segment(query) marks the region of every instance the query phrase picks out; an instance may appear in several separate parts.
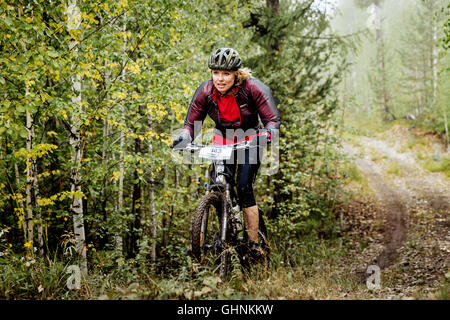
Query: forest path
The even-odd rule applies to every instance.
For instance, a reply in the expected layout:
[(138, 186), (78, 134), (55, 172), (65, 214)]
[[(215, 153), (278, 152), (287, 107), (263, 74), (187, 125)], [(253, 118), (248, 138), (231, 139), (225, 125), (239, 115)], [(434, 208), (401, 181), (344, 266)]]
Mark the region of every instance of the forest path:
[(411, 139), (411, 134), (406, 128), (396, 128), (393, 132), (373, 137), (358, 137), (351, 143), (344, 143), (344, 151), (355, 157), (355, 163), (366, 179), (368, 186), (373, 192), (383, 213), (378, 219), (381, 220), (383, 236), (377, 241), (373, 241), (365, 251), (366, 266), (359, 266), (365, 270), (368, 265), (375, 264), (379, 266), (390, 286), (395, 286), (394, 292), (406, 297), (411, 294), (415, 296), (425, 297), (442, 284), (442, 279), (450, 269), (450, 179), (440, 172), (429, 172), (423, 168), (418, 159), (421, 153), (428, 152), (438, 156), (443, 152), (438, 144), (433, 144), (426, 150), (417, 150), (405, 147)]

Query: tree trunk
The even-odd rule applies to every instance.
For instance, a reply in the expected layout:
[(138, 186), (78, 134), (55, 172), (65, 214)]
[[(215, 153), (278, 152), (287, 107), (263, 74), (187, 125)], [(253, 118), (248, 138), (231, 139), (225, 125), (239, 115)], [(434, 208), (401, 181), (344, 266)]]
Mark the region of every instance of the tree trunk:
[(152, 229), (151, 230), (151, 237), (152, 241), (151, 250), (151, 257), (152, 263), (156, 263), (156, 246), (157, 226), (156, 221), (155, 202), (154, 204), (155, 199), (154, 184), (154, 179), (152, 178), (150, 186), (150, 213)]
[[(119, 183), (117, 211), (119, 220), (118, 225), (120, 231), (121, 227), (121, 219), (123, 208), (123, 198), (124, 176), (124, 152), (125, 136), (123, 132), (121, 132), (120, 140), (120, 144), (119, 167)], [(121, 254), (123, 249), (123, 239), (121, 233), (117, 232), (115, 236), (115, 241), (116, 251)]]
[[(166, 247), (168, 244), (172, 222), (173, 217), (175, 208), (174, 209), (174, 204), (176, 200), (177, 194), (177, 190), (179, 190), (179, 176), (178, 171), (176, 167), (174, 167), (174, 179), (175, 191), (172, 197), (171, 205), (170, 206), (168, 215), (164, 215), (162, 219), (162, 229), (163, 227), (162, 241), (163, 247)], [(170, 178), (169, 177), (169, 173), (170, 172), (166, 171), (166, 179)]]
[[(121, 220), (123, 208), (123, 199), (124, 177), (124, 155), (125, 135), (122, 130), (120, 133), (120, 145), (119, 168), (119, 180), (118, 203), (118, 214), (119, 212), (118, 219), (119, 219), (118, 224), (118, 229), (120, 230), (122, 225), (122, 220)], [(116, 234), (115, 237), (116, 251), (122, 254), (123, 250), (123, 238), (119, 230)], [(122, 68), (122, 72), (121, 76), (122, 80), (125, 80), (126, 73), (125, 72), (125, 68)], [(125, 35), (126, 29), (126, 13), (124, 16), (124, 20), (123, 31)], [(122, 117), (122, 121), (124, 122), (126, 121), (125, 114), (125, 108), (123, 108)], [(127, 44), (125, 36), (124, 40), (123, 51), (126, 52)], [(121, 65), (124, 66), (125, 62), (124, 60)]]
[[(176, 206), (172, 205), (172, 209), (170, 213), (168, 223), (166, 237), (167, 235), (166, 244), (167, 245), (168, 244), (170, 235), (171, 235), (171, 230), (175, 213), (175, 207)], [(180, 185), (180, 181), (179, 172), (175, 166), (174, 170), (175, 176), (175, 190), (179, 190)], [(175, 203), (175, 199), (176, 195), (174, 192), (174, 196), (172, 201), (173, 205)]]
[[(275, 15), (278, 15), (279, 13), (279, 0), (266, 0), (266, 6), (274, 11)], [(274, 57), (279, 50), (280, 52), (280, 47), (279, 40), (277, 37), (275, 40), (274, 38), (274, 42), (271, 46), (272, 51), (273, 50), (272, 54)]]
[[(274, 177), (275, 181), (273, 184), (274, 189), (273, 193), (274, 197), (274, 204), (270, 212), (269, 217), (271, 219), (275, 219), (281, 214), (280, 206), (284, 198), (281, 192), (282, 185), (276, 182), (281, 180), (283, 176), (282, 172), (281, 172), (280, 167), (278, 171)], [(266, 6), (274, 11), (275, 14), (279, 14), (279, 7), (280, 3), (279, 0), (266, 0)], [(273, 51), (273, 55), (281, 49), (278, 42), (271, 47)], [(280, 147), (280, 158), (283, 151)]]
[(382, 18), (381, 3), (375, 2), (376, 26), (376, 36), (377, 58), (379, 67), (381, 75), (381, 92), (379, 96), (380, 103), (384, 112), (383, 114), (383, 118), (386, 122), (391, 116), (395, 121), (395, 117), (392, 113), (388, 105), (389, 101), (387, 90), (387, 83), (385, 65), (385, 61), (384, 44), (383, 37)]
[[(436, 49), (437, 41), (437, 28), (435, 18), (434, 20), (433, 15), (434, 14), (430, 15), (430, 31), (431, 37), (430, 42), (430, 61), (431, 71), (432, 75), (431, 76), (433, 95), (432, 103), (436, 102), (437, 92), (437, 84), (438, 80), (437, 73), (437, 63), (438, 59), (437, 54), (437, 47)], [(433, 9), (432, 12), (434, 13), (435, 12), (434, 7), (436, 2), (432, 2)]]
[[(131, 223), (130, 229), (129, 246), (129, 250), (128, 255), (131, 257), (135, 257), (138, 252), (140, 235), (142, 208), (141, 199), (142, 201), (142, 191), (141, 184), (137, 170), (135, 168), (133, 175), (134, 181), (133, 185), (132, 204), (132, 215), (134, 219)], [(134, 150), (135, 154), (141, 153), (141, 146), (139, 138), (135, 138), (135, 148)]]
[[(33, 232), (34, 226), (33, 222), (32, 201), (32, 197), (31, 193), (33, 180), (33, 170), (32, 159), (28, 155), (26, 161), (27, 166), (26, 177), (26, 201), (27, 223), (27, 242), (30, 246), (27, 246), (29, 253), (33, 253), (33, 241), (34, 237)], [(33, 132), (32, 128), (33, 124), (32, 118), (30, 113), (27, 109), (26, 114), (26, 126), (27, 134), (26, 145), (26, 149), (28, 154), (32, 151), (33, 136)], [(26, 88), (26, 95), (28, 95), (28, 88)]]
[[(33, 170), (32, 161), (30, 157), (30, 153), (32, 149), (34, 136), (33, 135), (33, 119), (29, 110), (27, 108), (26, 113), (26, 127), (27, 133), (26, 146), (26, 150), (28, 155), (26, 161), (26, 200), (25, 204), (26, 210), (26, 241), (28, 245), (27, 248), (28, 253), (33, 253), (33, 241), (34, 237), (33, 232), (34, 231), (32, 205), (32, 197), (31, 192), (33, 180)], [(19, 19), (23, 14), (23, 1), (21, 0), (19, 2), (18, 13)], [(29, 96), (29, 89), (27, 85), (25, 88), (25, 97)], [(26, 46), (24, 43), (22, 50), (26, 51)]]
[(279, 12), (279, 0), (266, 0), (266, 6), (273, 9), (278, 15)]
[[(150, 202), (150, 206), (149, 208), (150, 212), (151, 226), (151, 260), (153, 264), (156, 262), (156, 240), (157, 232), (156, 217), (154, 201), (155, 197), (154, 190), (154, 179), (151, 175), (149, 183)], [(148, 124), (149, 130), (152, 130), (153, 124), (152, 119), (150, 113), (147, 113), (148, 119)], [(152, 141), (150, 138), (148, 147), (149, 151), (149, 156), (152, 157), (153, 155), (153, 146)], [(149, 169), (152, 171), (152, 168)]]
[(38, 211), (36, 216), (38, 223), (37, 227), (38, 235), (38, 242), (39, 248), (38, 246), (39, 254), (42, 258), (44, 254), (43, 229), (43, 224), (42, 217), (41, 208), (39, 204), (40, 196), (40, 191), (38, 183), (37, 169), (37, 165), (36, 161), (33, 161), (33, 175), (34, 173), (33, 185), (35, 197), (35, 201), (36, 205)]
[[(80, 76), (76, 75), (72, 79), (72, 87), (73, 95), (72, 102), (78, 109), (74, 111), (71, 117), (70, 134), (69, 142), (72, 149), (71, 159), (72, 163), (71, 176), (70, 180), (72, 196), (71, 211), (73, 215), (74, 232), (76, 239), (76, 247), (79, 257), (81, 266), (80, 269), (83, 275), (87, 277), (87, 253), (83, 213), (83, 204), (81, 196), (80, 173), (82, 150), (82, 144), (81, 137), (79, 132), (80, 122), (79, 114), (83, 112), (81, 104), (81, 80)], [(68, 5), (67, 9), (68, 27), (69, 31), (78, 29), (81, 21), (81, 16), (76, 0), (71, 0)], [(69, 44), (69, 49), (73, 49), (78, 43), (74, 41)], [(76, 57), (78, 49), (76, 47), (74, 52)], [(79, 194), (76, 197), (75, 193)]]
[[(108, 118), (109, 110), (107, 107), (106, 112), (103, 121), (103, 131), (102, 136), (103, 140), (102, 149), (102, 164), (105, 169), (107, 166), (108, 154), (107, 150), (108, 146), (108, 141), (109, 129)], [(106, 191), (108, 186), (108, 179), (106, 174), (103, 179), (101, 190), (102, 207), (101, 209), (103, 213), (105, 225), (109, 225), (108, 223), (108, 219), (111, 215), (110, 212), (107, 212), (107, 206), (108, 200)], [(105, 78), (104, 83), (105, 87), (108, 86), (110, 75), (108, 71), (105, 71)], [(100, 19), (100, 24), (103, 25), (103, 18)], [(107, 63), (105, 61), (105, 70), (107, 70)], [(99, 88), (99, 93), (101, 91)]]

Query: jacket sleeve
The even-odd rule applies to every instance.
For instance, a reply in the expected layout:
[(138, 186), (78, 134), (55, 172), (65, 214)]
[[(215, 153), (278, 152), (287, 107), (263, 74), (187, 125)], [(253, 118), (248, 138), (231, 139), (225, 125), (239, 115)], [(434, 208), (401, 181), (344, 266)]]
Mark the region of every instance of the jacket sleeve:
[(255, 102), (258, 113), (263, 124), (265, 129), (277, 131), (279, 130), (281, 123), (281, 119), (280, 114), (270, 88), (263, 83), (259, 80), (255, 78), (250, 79), (251, 91), (252, 97)]
[[(206, 93), (207, 85), (210, 80), (208, 80), (203, 83), (197, 88), (191, 101), (188, 109), (183, 128), (183, 130), (188, 132), (193, 140), (198, 133), (202, 126), (194, 127), (195, 122), (199, 122), (203, 123), (204, 120), (207, 114), (207, 91)], [(198, 131), (194, 132), (194, 129)]]

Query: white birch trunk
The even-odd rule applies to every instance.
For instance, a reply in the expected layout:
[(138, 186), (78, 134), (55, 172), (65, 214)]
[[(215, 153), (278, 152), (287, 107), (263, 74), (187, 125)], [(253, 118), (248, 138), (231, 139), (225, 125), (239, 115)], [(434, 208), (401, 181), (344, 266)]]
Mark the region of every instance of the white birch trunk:
[[(125, 138), (125, 134), (121, 130), (120, 137), (120, 146), (119, 169), (119, 180), (118, 203), (118, 212), (121, 213), (123, 208), (123, 193), (124, 171), (124, 152)], [(123, 240), (122, 236), (119, 231), (115, 237), (116, 247), (117, 251), (122, 253), (123, 247)], [(125, 13), (124, 18), (123, 32), (126, 33), (126, 15)], [(123, 49), (126, 53), (127, 44), (126, 40), (126, 36), (124, 36), (124, 44)], [(124, 67), (121, 74), (122, 80), (125, 80), (125, 72)], [(121, 220), (120, 218), (121, 214), (119, 214), (119, 230), (121, 225)], [(122, 122), (126, 120), (123, 112)], [(123, 60), (123, 67), (125, 62)]]
[[(80, 76), (76, 75), (72, 79), (72, 88), (73, 96), (72, 100), (73, 104), (77, 109), (73, 113), (71, 117), (70, 138), (69, 142), (72, 148), (72, 153), (71, 158), (72, 162), (71, 183), (71, 191), (73, 195), (71, 206), (71, 210), (73, 214), (74, 232), (76, 238), (77, 248), (77, 252), (79, 256), (81, 266), (80, 267), (81, 273), (85, 276), (87, 276), (87, 261), (86, 252), (87, 254), (83, 214), (83, 207), (82, 198), (78, 196), (75, 196), (75, 193), (81, 194), (81, 187), (79, 184), (80, 178), (79, 173), (81, 162), (81, 138), (79, 133), (80, 119), (78, 114), (82, 112), (81, 99), (81, 80)], [(81, 20), (80, 12), (77, 6), (76, 0), (71, 0), (68, 5), (67, 9), (68, 27), (69, 31), (74, 30), (79, 28)], [(69, 49), (73, 49), (78, 43), (74, 41), (69, 45)], [(75, 55), (77, 55), (77, 47), (75, 50)]]
[[(26, 242), (29, 243), (28, 249), (28, 253), (33, 253), (33, 228), (34, 230), (33, 222), (32, 203), (31, 194), (33, 175), (32, 161), (29, 155), (32, 149), (33, 139), (33, 133), (32, 129), (33, 125), (33, 120), (29, 111), (30, 110), (26, 110), (26, 128), (27, 132), (26, 147), (27, 153), (28, 155), (26, 161), (27, 168), (26, 173), (26, 197), (25, 201), (26, 213)], [(19, 3), (18, 11), (19, 19), (23, 14), (23, 4), (21, 0)], [(27, 85), (25, 88), (25, 97), (29, 96), (29, 90)], [(27, 45), (23, 44), (23, 50), (26, 51), (26, 46)]]
[[(102, 164), (105, 168), (106, 167), (107, 157), (107, 141), (109, 132), (109, 128), (108, 119), (109, 109), (106, 109), (106, 113), (103, 122), (103, 132), (102, 139), (103, 137), (102, 154)], [(104, 184), (103, 182), (101, 189), (101, 194), (102, 200), (103, 202), (106, 196), (106, 190), (108, 182), (106, 179)], [(105, 74), (105, 86), (108, 86), (110, 75), (108, 71), (106, 71)], [(104, 68), (105, 66), (105, 70), (107, 70), (107, 63), (105, 60)], [(103, 25), (103, 20), (104, 19), (100, 18), (100, 24)]]
[[(436, 103), (437, 95), (437, 87), (438, 81), (437, 66), (438, 60), (437, 41), (438, 43), (437, 34), (437, 30), (436, 21), (432, 15), (430, 20), (431, 26), (432, 35), (431, 58), (432, 80), (433, 97), (432, 104)], [(446, 111), (444, 105), (446, 104), (441, 104), (441, 110), (443, 114), (446, 140), (447, 153), (450, 151), (448, 124), (447, 116)]]
[[(33, 241), (34, 237), (33, 230), (34, 229), (33, 218), (32, 205), (31, 192), (33, 180), (33, 170), (32, 159), (28, 155), (26, 161), (27, 166), (26, 177), (26, 201), (27, 223), (27, 241), (30, 245), (27, 247), (29, 253), (33, 253)], [(28, 154), (31, 152), (33, 140), (32, 122), (32, 118), (30, 113), (27, 109), (26, 114), (26, 128), (27, 132), (26, 149)], [(26, 95), (28, 95), (28, 87), (26, 90)]]
[(375, 7), (376, 31), (376, 41), (378, 61), (379, 66), (381, 74), (381, 86), (382, 86), (381, 90), (380, 102), (384, 112), (384, 117), (387, 119), (390, 112), (388, 105), (388, 99), (386, 85), (385, 61), (384, 46), (383, 36), (382, 19), (382, 12), (381, 3), (374, 3)]
[[(40, 196), (40, 191), (38, 183), (37, 168), (37, 164), (35, 160), (33, 163), (33, 175), (34, 173), (33, 181), (33, 185), (35, 197), (36, 206), (38, 209), (36, 217), (38, 222), (37, 228), (38, 234), (39, 255), (42, 257), (44, 254), (43, 228), (43, 223), (42, 219), (41, 208), (39, 204)], [(33, 134), (34, 136), (34, 131)]]
[[(117, 210), (119, 219), (120, 219), (121, 213), (123, 209), (123, 195), (124, 173), (124, 155), (123, 157), (124, 151), (124, 146), (125, 136), (123, 132), (121, 132), (120, 140), (120, 144), (119, 167), (119, 180), (118, 201)], [(121, 254), (122, 254), (123, 246), (123, 239), (120, 233), (121, 232), (117, 232), (115, 236), (115, 240), (116, 250)], [(121, 225), (121, 220), (119, 220), (118, 225), (119, 225), (119, 230)]]
[[(152, 176), (150, 179), (150, 207), (151, 229), (151, 239), (152, 243), (151, 248), (151, 257), (152, 263), (156, 263), (156, 240), (157, 232), (156, 217), (154, 201), (155, 196), (154, 193), (154, 179)], [(152, 157), (153, 149), (153, 147), (151, 139), (149, 141), (149, 153), (150, 157)], [(148, 118), (149, 130), (152, 130), (152, 121), (150, 113), (148, 113)]]
[(438, 55), (436, 45), (437, 47), (437, 32), (436, 21), (433, 19), (431, 19), (432, 25), (432, 55), (431, 60), (432, 58), (431, 65), (432, 70), (433, 88), (433, 104), (436, 100), (437, 94), (437, 85), (438, 81), (437, 70)]
[(150, 202), (151, 200), (150, 206), (151, 224), (152, 222), (151, 237), (152, 241), (151, 252), (151, 259), (154, 264), (156, 261), (156, 246), (157, 226), (156, 222), (155, 203), (154, 184), (154, 180), (153, 177), (151, 183), (150, 198)]

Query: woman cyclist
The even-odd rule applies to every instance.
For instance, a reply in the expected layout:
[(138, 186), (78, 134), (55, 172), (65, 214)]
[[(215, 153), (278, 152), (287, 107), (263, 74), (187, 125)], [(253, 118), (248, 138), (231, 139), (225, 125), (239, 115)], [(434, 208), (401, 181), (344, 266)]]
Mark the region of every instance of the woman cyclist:
[[(176, 140), (172, 143), (171, 148), (182, 149), (195, 138), (194, 125), (197, 121), (202, 123), (208, 114), (216, 124), (213, 144), (229, 144), (249, 139), (253, 145), (261, 145), (270, 142), (278, 133), (280, 126), (280, 115), (270, 89), (259, 80), (251, 76), (250, 70), (246, 68), (241, 68), (242, 61), (237, 51), (231, 48), (219, 48), (210, 56), (208, 65), (211, 70), (211, 79), (204, 82), (197, 88), (188, 109), (182, 132)], [(245, 157), (241, 157), (236, 161), (226, 162), (225, 169), (234, 177), (237, 168), (237, 194), (244, 216), (244, 221), (251, 251), (259, 251), (258, 242), (259, 211), (254, 197), (253, 186), (260, 164), (260, 157), (254, 159), (247, 148)], [(262, 130), (258, 115), (264, 126)], [(200, 129), (196, 127), (196, 132)]]

